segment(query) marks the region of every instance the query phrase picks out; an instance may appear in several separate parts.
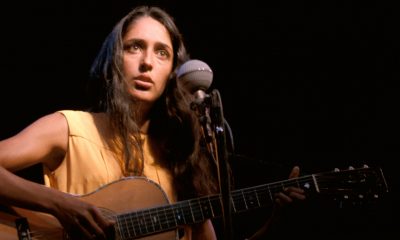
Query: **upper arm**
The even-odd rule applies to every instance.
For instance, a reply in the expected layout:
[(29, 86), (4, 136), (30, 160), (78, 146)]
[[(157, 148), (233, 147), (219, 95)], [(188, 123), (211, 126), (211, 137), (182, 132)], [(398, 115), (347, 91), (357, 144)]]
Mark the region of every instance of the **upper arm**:
[(0, 166), (1, 166), (11, 171), (16, 171), (33, 165), (38, 163), (42, 163), (46, 165), (51, 169), (57, 166), (64, 157), (68, 144), (68, 124), (66, 118), (60, 113), (56, 112), (42, 117), (31, 124), (17, 134), (0, 142)]

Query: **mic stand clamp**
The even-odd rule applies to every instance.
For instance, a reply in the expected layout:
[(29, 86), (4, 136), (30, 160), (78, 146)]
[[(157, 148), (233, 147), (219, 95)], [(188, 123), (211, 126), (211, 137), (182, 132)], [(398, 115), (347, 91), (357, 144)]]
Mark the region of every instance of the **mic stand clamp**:
[(211, 100), (211, 96), (207, 94), (203, 94), (200, 98), (196, 98), (196, 100), (192, 102), (190, 106), (192, 110), (196, 112), (197, 115), (201, 126), (202, 134), (204, 138), (207, 145), (207, 147), (212, 156), (215, 158), (215, 152), (213, 144), (213, 132), (211, 126), (210, 112)]

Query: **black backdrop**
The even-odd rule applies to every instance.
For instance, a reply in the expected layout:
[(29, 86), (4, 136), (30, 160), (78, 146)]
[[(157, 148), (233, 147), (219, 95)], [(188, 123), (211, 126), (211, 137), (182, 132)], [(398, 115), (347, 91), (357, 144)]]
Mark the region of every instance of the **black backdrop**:
[[(379, 204), (371, 206), (338, 208), (337, 205), (316, 204), (304, 206), (287, 224), (287, 229), (295, 228), (299, 233), (309, 237), (312, 233), (340, 235), (368, 235), (385, 236), (399, 226), (396, 219), (399, 182), (396, 166), (400, 151), (398, 106), (400, 102), (399, 89), (399, 18), (394, 5), (381, 1), (278, 1), (262, 3), (242, 0), (236, 3), (212, 1), (190, 2), (176, 1), (101, 1), (87, 0), (43, 3), (17, 1), (1, 8), (2, 83), (0, 99), (2, 114), (0, 132), (1, 139), (11, 136), (42, 115), (64, 108), (81, 108), (86, 102), (85, 86), (90, 65), (103, 40), (116, 22), (136, 4), (145, 2), (159, 4), (175, 16), (192, 57), (208, 63), (215, 73), (211, 89), (218, 89), (222, 98), (225, 117), (232, 128), (237, 157), (231, 160), (237, 187), (245, 186), (285, 179), (294, 164), (298, 164), (304, 174), (331, 170), (336, 167), (343, 169), (349, 166), (359, 167), (365, 164), (382, 167), (391, 191)], [(234, 219), (235, 235), (246, 235), (261, 223), (266, 212), (248, 212)], [(20, 173), (27, 178), (37, 178), (39, 167)]]

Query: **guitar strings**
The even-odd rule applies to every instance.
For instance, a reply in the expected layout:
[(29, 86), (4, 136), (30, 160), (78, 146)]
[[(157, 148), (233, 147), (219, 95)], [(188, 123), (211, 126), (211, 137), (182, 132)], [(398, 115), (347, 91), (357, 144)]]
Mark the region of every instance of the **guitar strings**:
[[(159, 207), (155, 209), (151, 209), (145, 211), (137, 212), (135, 218), (132, 214), (122, 215), (118, 218), (121, 218), (121, 222), (124, 222), (123, 226), (130, 235), (131, 229), (135, 234), (137, 228), (139, 232), (144, 232), (146, 233), (156, 231), (154, 224), (159, 224), (162, 230), (162, 225), (170, 226), (172, 221), (173, 227), (177, 226), (176, 215), (176, 211), (171, 210), (169, 213), (166, 213), (165, 208), (160, 208), (164, 214), (161, 220), (159, 215), (161, 211)], [(185, 224), (189, 221), (185, 221), (185, 215), (192, 215), (193, 220), (192, 218), (189, 222), (194, 222), (195, 216), (199, 215), (198, 213), (204, 214), (202, 212), (201, 203), (199, 205), (192, 207), (190, 211), (186, 211), (183, 209), (180, 210), (180, 214), (177, 216), (182, 216)], [(151, 216), (153, 215), (158, 216), (157, 221), (152, 221)], [(190, 207), (190, 201), (186, 201)], [(211, 209), (212, 209), (211, 203), (209, 204)], [(233, 198), (235, 198), (235, 194), (233, 194)], [(179, 209), (179, 205), (178, 203), (178, 207), (175, 209)], [(195, 213), (193, 209), (197, 210)], [(167, 222), (163, 222), (164, 219)], [(185, 205), (181, 203), (180, 205)], [(205, 218), (200, 218), (203, 220)], [(132, 223), (132, 218), (134, 220)], [(146, 219), (146, 215), (148, 216)]]
[[(135, 213), (136, 217), (132, 213), (117, 215), (122, 230), (121, 234), (126, 233), (129, 235), (146, 234), (152, 233), (174, 228), (181, 224), (196, 222), (196, 215), (200, 220), (205, 220), (204, 217), (203, 206), (200, 199), (197, 200), (198, 204), (193, 200), (188, 200), (168, 206), (158, 207), (146, 210), (139, 211)], [(323, 174), (315, 174), (308, 176), (299, 177), (294, 179), (247, 188), (239, 191), (237, 190), (232, 192), (231, 197), (234, 208), (235, 200), (237, 205), (241, 200), (247, 209), (249, 205), (254, 207), (255, 200), (250, 204), (246, 201), (250, 200), (244, 197), (245, 194), (253, 193), (258, 199), (258, 208), (262, 206), (259, 202), (261, 198), (265, 198), (265, 194), (269, 195), (269, 200), (273, 201), (274, 197), (273, 194), (286, 189), (294, 184), (301, 188), (314, 186), (314, 188), (319, 187), (319, 184), (328, 183), (335, 179), (348, 180), (350, 176), (345, 176), (346, 178), (340, 174), (341, 172), (335, 173)], [(364, 171), (361, 179), (365, 179), (368, 172)], [(192, 216), (192, 219), (186, 220), (185, 216)], [(214, 196), (214, 200), (219, 200), (219, 195)], [(212, 204), (208, 203), (208, 207), (212, 210)], [(190, 210), (185, 210), (185, 205), (188, 205)], [(358, 174), (352, 177), (357, 179)], [(344, 176), (347, 172), (342, 172)], [(210, 202), (210, 198), (207, 199)]]

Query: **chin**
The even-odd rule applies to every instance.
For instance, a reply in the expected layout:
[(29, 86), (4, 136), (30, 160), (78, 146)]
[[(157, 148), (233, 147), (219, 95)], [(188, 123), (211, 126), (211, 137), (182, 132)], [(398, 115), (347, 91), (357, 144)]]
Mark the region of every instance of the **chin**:
[(160, 97), (159, 95), (155, 96), (154, 93), (144, 91), (140, 91), (135, 89), (130, 91), (131, 96), (138, 101), (146, 103), (154, 103)]
[(133, 98), (137, 101), (145, 103), (152, 103), (156, 101), (157, 100), (153, 97), (146, 96), (140, 95), (132, 95)]

